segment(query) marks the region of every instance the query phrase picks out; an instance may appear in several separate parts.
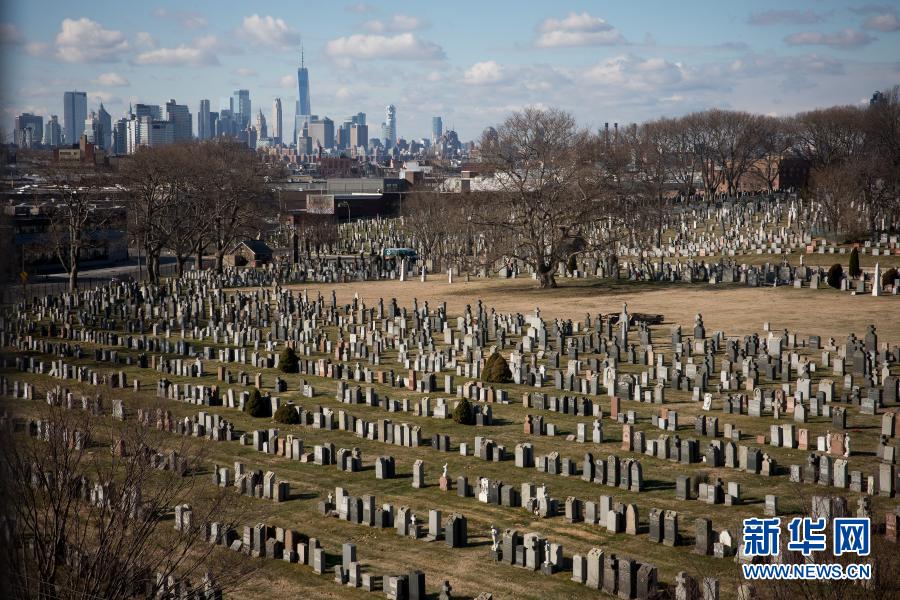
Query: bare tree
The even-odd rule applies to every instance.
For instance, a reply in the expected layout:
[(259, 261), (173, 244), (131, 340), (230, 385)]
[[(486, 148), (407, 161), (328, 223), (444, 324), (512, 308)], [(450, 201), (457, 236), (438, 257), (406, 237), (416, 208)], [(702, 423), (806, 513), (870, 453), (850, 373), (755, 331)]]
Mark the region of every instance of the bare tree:
[(750, 166), (749, 172), (765, 185), (767, 190), (771, 195), (775, 190), (775, 185), (778, 180), (780, 163), (795, 144), (792, 128), (789, 120), (776, 117), (762, 116), (757, 118), (756, 125), (759, 129), (757, 138), (758, 148), (758, 154)]
[(206, 175), (216, 177), (217, 185), (207, 187), (208, 194), (204, 204), (209, 222), (208, 232), (210, 244), (215, 254), (216, 270), (222, 272), (225, 254), (229, 251), (242, 239), (261, 231), (261, 220), (270, 209), (274, 209), (273, 200), (265, 185), (267, 169), (256, 154), (236, 140), (223, 139), (203, 144), (204, 151), (209, 153), (209, 171)]
[(172, 173), (178, 169), (180, 165), (175, 159), (176, 147), (172, 146), (140, 147), (134, 156), (130, 157), (121, 170), (123, 182), (128, 191), (129, 207), (129, 228), (140, 242), (146, 256), (148, 275), (151, 282), (158, 283), (160, 275), (159, 267), (161, 255), (169, 240), (169, 229), (168, 225), (171, 221), (171, 212), (176, 207), (177, 189), (172, 184)]
[(900, 219), (900, 85), (882, 92), (879, 99), (868, 107), (862, 119), (862, 124), (865, 141), (860, 151), (850, 158), (855, 167), (864, 205), (866, 210), (870, 235), (875, 235), (882, 222), (885, 230), (897, 226)]
[(79, 165), (70, 166), (56, 163), (45, 170), (45, 176), (54, 193), (54, 205), (49, 207), (50, 217), (49, 240), (63, 267), (68, 273), (68, 288), (70, 292), (77, 290), (80, 269), (84, 254), (94, 244), (93, 235), (107, 226), (111, 217), (105, 196), (112, 180), (109, 174)]
[(491, 192), (469, 195), (472, 223), (485, 229), (483, 233), (489, 241), (484, 248), (485, 263), (490, 264), (503, 257), (520, 259), (533, 268), (543, 288), (556, 287), (555, 272), (558, 263), (565, 261), (582, 238), (586, 225), (598, 216), (599, 174), (595, 167), (596, 141), (587, 131), (578, 128), (572, 115), (555, 109), (528, 108), (510, 116), (494, 130), (486, 131), (481, 142), (481, 155)]
[[(634, 244), (651, 229), (644, 219), (650, 194), (644, 160), (651, 162), (655, 159), (652, 155), (657, 149), (643, 148), (636, 124), (616, 132), (612, 137), (604, 137), (599, 140), (596, 160), (603, 182), (604, 192), (616, 207), (615, 212), (604, 215), (605, 221), (601, 230), (604, 235), (609, 236), (616, 234), (626, 237), (630, 244)], [(646, 149), (648, 156), (642, 155)]]
[(698, 162), (694, 154), (693, 145), (691, 135), (690, 122), (686, 117), (677, 119), (661, 119), (655, 123), (663, 130), (663, 142), (668, 148), (670, 175), (674, 183), (676, 183), (680, 194), (686, 197), (695, 193), (695, 184), (698, 173)]
[(170, 172), (173, 204), (164, 214), (166, 218), (162, 225), (166, 232), (166, 248), (175, 256), (177, 275), (182, 276), (188, 258), (192, 255), (197, 256), (199, 266), (206, 235), (210, 221), (206, 217), (206, 201), (211, 183), (209, 168), (208, 153), (203, 151), (204, 147), (194, 143), (180, 145), (172, 149), (172, 158), (178, 166)]
[(640, 128), (635, 153), (642, 172), (644, 203), (648, 217), (645, 222), (652, 231), (656, 246), (660, 245), (668, 211), (667, 191), (675, 166), (675, 154), (671, 124), (666, 120), (646, 123)]
[[(235, 527), (223, 502), (225, 492), (202, 484), (195, 474), (202, 468), (199, 456), (184, 443), (155, 460), (149, 430), (121, 423), (107, 426), (88, 413), (49, 405), (43, 412), (39, 426), (31, 421), (30, 436), (4, 428), (0, 435), (0, 470), (3, 519), (7, 528), (2, 553), (6, 589), (15, 598), (154, 598), (172, 582), (184, 588), (189, 580), (198, 581), (209, 571), (221, 585), (227, 585), (243, 569), (237, 556), (224, 555), (211, 559), (216, 546), (205, 542), (204, 524), (215, 520), (225, 527)], [(168, 517), (175, 506), (189, 500), (192, 508), (192, 524), (176, 532)], [(158, 461), (172, 468), (157, 469)], [(112, 452), (111, 446), (125, 451)]]
[(709, 113), (694, 113), (685, 117), (685, 124), (690, 141), (691, 150), (696, 164), (696, 170), (699, 174), (703, 183), (704, 197), (709, 200), (714, 194), (722, 180), (722, 172), (717, 168), (716, 155), (716, 141)]
[(830, 165), (814, 171), (809, 187), (811, 198), (819, 206), (825, 230), (835, 235), (853, 233), (858, 227), (858, 213), (849, 208), (854, 204), (858, 205), (862, 198), (857, 182), (857, 173), (853, 164), (845, 162)]
[(728, 194), (734, 194), (739, 190), (741, 178), (746, 174), (756, 159), (761, 155), (759, 139), (760, 133), (759, 123), (760, 117), (744, 112), (713, 109), (705, 114), (711, 145), (712, 157), (716, 166), (720, 170), (722, 179), (726, 185)]
[(422, 257), (431, 259), (440, 258), (442, 243), (446, 242), (450, 234), (450, 227), (448, 197), (435, 193), (416, 192), (406, 197), (404, 204), (403, 229), (408, 238), (414, 241), (415, 248)]
[(838, 106), (798, 114), (794, 119), (795, 151), (803, 158), (808, 160), (814, 170), (821, 169), (845, 160), (860, 150), (864, 141), (862, 130), (863, 111), (855, 107), (847, 106)]

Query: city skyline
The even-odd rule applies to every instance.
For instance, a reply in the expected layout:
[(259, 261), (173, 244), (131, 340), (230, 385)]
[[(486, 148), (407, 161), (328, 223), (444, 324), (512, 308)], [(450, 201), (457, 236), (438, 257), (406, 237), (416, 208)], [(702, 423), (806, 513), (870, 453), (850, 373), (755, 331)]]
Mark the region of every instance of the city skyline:
[[(403, 116), (398, 135), (407, 139), (431, 138), (433, 116), (442, 115), (445, 129), (455, 129), (463, 139), (476, 139), (485, 127), (498, 123), (509, 112), (527, 105), (556, 106), (573, 112), (586, 125), (596, 128), (607, 122), (627, 123), (717, 106), (779, 115), (834, 104), (857, 104), (900, 79), (900, 18), (895, 7), (837, 2), (752, 3), (722, 7), (695, 1), (691, 9), (654, 3), (654, 24), (641, 17), (645, 8), (566, 2), (553, 7), (492, 5), (470, 11), (419, 5), (399, 14), (384, 7), (347, 3), (308, 10), (286, 6), (251, 9), (227, 1), (215, 10), (188, 12), (167, 4), (123, 14), (108, 3), (88, 1), (75, 8), (55, 2), (36, 7), (19, 3), (6, 9), (0, 25), (6, 85), (0, 93), (3, 132), (10, 138), (15, 116), (29, 111), (49, 121), (53, 114), (63, 117), (63, 92), (86, 91), (88, 114), (102, 103), (116, 121), (132, 102), (162, 105), (172, 97), (187, 105), (196, 118), (202, 98), (215, 102), (239, 89), (249, 90), (254, 107), (246, 119), (278, 98), (289, 107), (284, 125), (291, 128), (299, 91), (298, 72), (301, 44), (309, 74), (309, 112), (338, 122), (358, 112), (381, 114), (392, 103)], [(702, 24), (690, 15), (703, 14)]]

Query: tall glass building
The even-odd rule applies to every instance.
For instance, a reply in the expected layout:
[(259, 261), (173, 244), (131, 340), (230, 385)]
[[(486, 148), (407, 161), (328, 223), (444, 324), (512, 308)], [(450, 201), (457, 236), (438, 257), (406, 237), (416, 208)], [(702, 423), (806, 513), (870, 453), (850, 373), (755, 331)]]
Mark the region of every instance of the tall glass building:
[(301, 64), (297, 71), (298, 87), (298, 99), (296, 103), (295, 114), (294, 136), (293, 136), (295, 143), (298, 136), (302, 135), (302, 131), (311, 114), (311, 110), (308, 69), (305, 66), (304, 54), (301, 46)]
[(245, 128), (249, 125), (251, 118), (251, 103), (249, 90), (243, 89), (234, 91), (233, 96), (232, 109), (234, 112), (234, 117), (241, 129)]
[(392, 103), (386, 107), (386, 119), (384, 125), (383, 136), (386, 149), (390, 149), (395, 146), (397, 139), (397, 129), (396, 108)]
[(87, 117), (87, 101), (85, 92), (69, 91), (64, 93), (64, 131), (65, 143), (69, 145), (77, 144), (84, 130), (85, 121)]
[(442, 117), (436, 116), (432, 118), (432, 143), (436, 143), (441, 137), (443, 133)]

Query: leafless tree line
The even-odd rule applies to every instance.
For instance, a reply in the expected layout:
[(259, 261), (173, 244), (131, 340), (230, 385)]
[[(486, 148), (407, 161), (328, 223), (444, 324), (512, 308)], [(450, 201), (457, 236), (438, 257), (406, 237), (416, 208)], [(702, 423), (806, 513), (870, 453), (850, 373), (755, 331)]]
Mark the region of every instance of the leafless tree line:
[(212, 141), (141, 149), (123, 165), (120, 175), (127, 194), (129, 207), (129, 231), (145, 253), (150, 281), (158, 283), (160, 257), (166, 249), (175, 256), (178, 274), (182, 275), (187, 258), (195, 257), (198, 269), (206, 252), (213, 253), (216, 271), (221, 272), (225, 255), (242, 239), (256, 235), (263, 229), (265, 217), (274, 213), (275, 202), (266, 184), (271, 169), (243, 144), (231, 139), (218, 139)]
[(835, 107), (807, 112), (784, 118), (715, 109), (670, 119), (665, 118), (615, 130), (592, 132), (578, 126), (571, 114), (558, 110), (529, 108), (511, 115), (499, 126), (486, 130), (479, 145), (483, 188), (464, 195), (422, 194), (407, 201), (404, 219), (409, 234), (426, 257), (487, 266), (512, 257), (522, 261), (535, 271), (542, 287), (554, 287), (557, 265), (587, 250), (613, 255), (617, 241), (660, 244), (675, 198), (702, 194), (705, 198), (751, 190), (771, 193), (785, 185), (781, 180), (783, 161), (794, 159), (809, 167), (810, 178), (802, 193), (820, 206), (824, 228), (834, 232), (851, 230), (861, 218), (868, 233), (897, 226), (900, 211), (900, 91), (896, 86), (868, 107)]
[(194, 257), (198, 269), (205, 254), (213, 254), (217, 271), (222, 271), (225, 256), (240, 240), (258, 235), (265, 228), (265, 219), (275, 213), (275, 203), (266, 180), (277, 175), (273, 167), (262, 162), (257, 155), (235, 140), (224, 138), (210, 141), (141, 148), (132, 156), (121, 159), (118, 168), (47, 161), (38, 168), (54, 194), (49, 239), (52, 249), (69, 275), (69, 290), (75, 290), (84, 253), (91, 243), (92, 234), (112, 225), (110, 208), (117, 203), (127, 216), (127, 222), (114, 224), (118, 229), (127, 229), (130, 242), (138, 246), (145, 258), (150, 282), (159, 282), (161, 257), (166, 250), (175, 257), (178, 275), (182, 274), (189, 258)]

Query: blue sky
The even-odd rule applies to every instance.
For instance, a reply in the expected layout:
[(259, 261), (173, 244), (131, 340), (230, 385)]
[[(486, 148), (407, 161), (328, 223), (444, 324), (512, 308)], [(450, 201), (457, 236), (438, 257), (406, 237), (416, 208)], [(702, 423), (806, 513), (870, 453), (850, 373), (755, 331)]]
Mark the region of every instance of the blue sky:
[(89, 92), (89, 111), (103, 102), (115, 119), (123, 114), (130, 101), (163, 104), (172, 97), (196, 113), (201, 98), (210, 98), (213, 109), (237, 87), (250, 89), (254, 112), (261, 107), (268, 119), (274, 97), (282, 97), (286, 129), (291, 129), (300, 39), (305, 46), (313, 112), (337, 120), (366, 111), (370, 125), (381, 123), (388, 102), (397, 106), (399, 136), (410, 138), (427, 136), (432, 115), (440, 115), (466, 139), (476, 138), (485, 127), (500, 122), (508, 112), (530, 105), (556, 106), (573, 112), (584, 125), (598, 128), (605, 122), (634, 122), (716, 106), (776, 114), (865, 101), (873, 91), (900, 83), (900, 1), (871, 4), (829, 1), (731, 2), (690, 0), (610, 2), (411, 2), (401, 3), (307, 2), (171, 2), (135, 3), (82, 0), (72, 2), (7, 0), (0, 12), (3, 84), (0, 88), (1, 127), (9, 132), (15, 113), (62, 114), (62, 93), (71, 88)]

